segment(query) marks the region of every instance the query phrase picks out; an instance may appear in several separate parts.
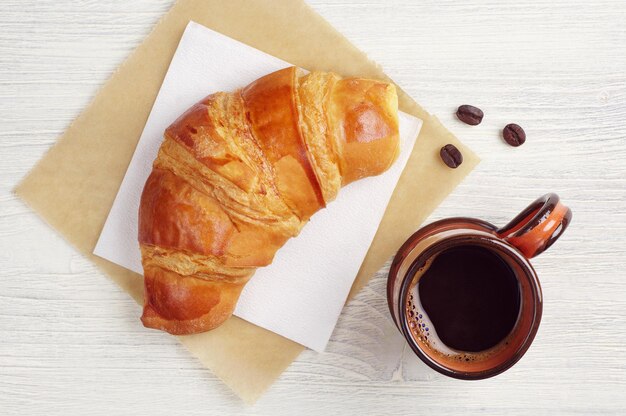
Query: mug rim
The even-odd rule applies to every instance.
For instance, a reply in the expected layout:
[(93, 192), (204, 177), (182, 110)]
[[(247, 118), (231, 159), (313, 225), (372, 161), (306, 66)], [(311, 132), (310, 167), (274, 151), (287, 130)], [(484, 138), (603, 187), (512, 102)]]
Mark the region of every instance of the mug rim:
[[(435, 242), (423, 250), (413, 261), (407, 269), (407, 273), (402, 280), (399, 294), (398, 311), (398, 326), (410, 347), (419, 358), (432, 369), (442, 374), (453, 378), (465, 380), (475, 380), (486, 379), (502, 373), (518, 362), (527, 351), (535, 338), (541, 320), (543, 307), (541, 287), (536, 273), (529, 261), (519, 250), (496, 235), (492, 235), (487, 232), (467, 228), (467, 232), (448, 237)], [(423, 266), (424, 262), (443, 249), (452, 242), (464, 241), (468, 242), (457, 245), (475, 245), (486, 246), (490, 251), (494, 251), (500, 256), (504, 255), (518, 264), (523, 271), (524, 278), (528, 280), (532, 288), (533, 304), (534, 309), (530, 328), (523, 341), (514, 353), (507, 360), (492, 368), (480, 371), (460, 371), (449, 368), (439, 363), (426, 354), (415, 340), (409, 328), (405, 305), (407, 301), (408, 293), (416, 270)], [(455, 220), (470, 220), (465, 218), (455, 218)]]

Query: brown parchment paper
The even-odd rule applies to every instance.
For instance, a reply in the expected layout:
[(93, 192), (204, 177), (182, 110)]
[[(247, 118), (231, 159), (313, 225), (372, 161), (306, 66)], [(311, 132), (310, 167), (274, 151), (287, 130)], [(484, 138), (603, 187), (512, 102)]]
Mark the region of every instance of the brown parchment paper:
[[(351, 75), (387, 79), (381, 69), (326, 22), (301, 0), (179, 0), (161, 20), (146, 39), (109, 79), (90, 104), (17, 188), (16, 193), (84, 255), (98, 266), (138, 302), (142, 303), (143, 277), (91, 254), (93, 250), (175, 50), (187, 23), (192, 20), (301, 67), (311, 70), (332, 70), (344, 76)], [(399, 100), (401, 109), (422, 119), (424, 124), (411, 157), (393, 195), (377, 233), (353, 286), (350, 297), (357, 292), (478, 162), (478, 158), (430, 115), (400, 89)], [(198, 335), (179, 337), (182, 343), (246, 402), (253, 403), (298, 355), (304, 349), (300, 345), (233, 316), (217, 330)], [(464, 153), (464, 163), (454, 171), (439, 161), (438, 150), (447, 143), (454, 143)]]

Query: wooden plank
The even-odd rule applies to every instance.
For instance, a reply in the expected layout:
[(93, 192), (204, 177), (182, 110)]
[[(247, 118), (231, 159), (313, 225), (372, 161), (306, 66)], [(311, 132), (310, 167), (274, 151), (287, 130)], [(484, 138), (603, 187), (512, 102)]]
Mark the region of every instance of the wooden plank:
[[(0, 294), (0, 414), (105, 414), (224, 413), (319, 415), (328, 413), (405, 414), (622, 414), (626, 413), (626, 320), (626, 138), (626, 3), (620, 1), (536, 0), (519, 2), (486, 0), (450, 1), (311, 1), (311, 5), (375, 60), (414, 97), (483, 157), (482, 163), (433, 216), (432, 220), (455, 215), (477, 216), (501, 225), (539, 194), (556, 190), (574, 211), (574, 221), (562, 241), (533, 262), (542, 280), (546, 308), (538, 338), (524, 359), (510, 371), (494, 379), (473, 383), (445, 379), (425, 368), (406, 348), (389, 320), (384, 292), (385, 270), (345, 309), (326, 353), (305, 352), (254, 407), (249, 409), (173, 340), (142, 329), (136, 304), (78, 255), (13, 196), (10, 190), (45, 152), (119, 64), (172, 4), (170, 0), (150, 0), (97, 2), (89, 0), (46, 2), (3, 0), (0, 6), (0, 109), (3, 121), (0, 136), (0, 267), (3, 285)], [(454, 109), (465, 102), (478, 105), (487, 113), (482, 126), (468, 127), (454, 120)], [(527, 144), (514, 150), (499, 140), (499, 129), (510, 121), (523, 125), (528, 134)]]

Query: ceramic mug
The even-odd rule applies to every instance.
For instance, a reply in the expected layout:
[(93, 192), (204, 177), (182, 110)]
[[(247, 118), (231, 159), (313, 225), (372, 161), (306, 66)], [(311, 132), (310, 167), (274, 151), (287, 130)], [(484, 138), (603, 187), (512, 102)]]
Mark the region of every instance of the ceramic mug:
[[(399, 250), (390, 268), (387, 287), (387, 295), (389, 308), (396, 325), (418, 357), (433, 369), (447, 376), (462, 379), (482, 379), (494, 376), (508, 369), (522, 357), (531, 344), (537, 332), (542, 314), (542, 293), (537, 275), (529, 260), (547, 249), (566, 229), (572, 218), (571, 210), (562, 204), (556, 194), (551, 193), (543, 196), (527, 207), (506, 226), (499, 228), (485, 221), (464, 217), (444, 219), (433, 223), (419, 230), (410, 237)], [(504, 261), (519, 285), (519, 300), (517, 318), (510, 332), (495, 346), (486, 351), (472, 352), (435, 348), (426, 336), (429, 328), (415, 320), (422, 317), (422, 312), (417, 310), (413, 320), (414, 306), (411, 302), (416, 284), (437, 255), (451, 248), (468, 246), (477, 247), (488, 250)]]

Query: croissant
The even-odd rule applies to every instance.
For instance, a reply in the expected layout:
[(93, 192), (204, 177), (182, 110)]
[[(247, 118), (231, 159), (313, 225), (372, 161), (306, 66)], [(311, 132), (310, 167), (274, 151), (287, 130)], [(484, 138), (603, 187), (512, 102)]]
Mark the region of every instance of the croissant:
[(257, 268), (269, 265), (278, 249), (290, 238), (296, 236), (312, 215), (334, 199), (341, 187), (364, 177), (381, 174), (391, 166), (399, 152), (397, 97), (394, 86), (380, 81), (357, 78), (341, 78), (334, 73), (316, 72), (304, 74), (302, 70), (291, 67), (267, 75), (232, 93), (215, 93), (198, 102), (165, 130), (164, 139), (142, 193), (139, 211), (139, 240), (144, 272), (145, 302), (141, 319), (144, 325), (174, 334), (191, 334), (214, 329), (231, 316), (243, 288)]

